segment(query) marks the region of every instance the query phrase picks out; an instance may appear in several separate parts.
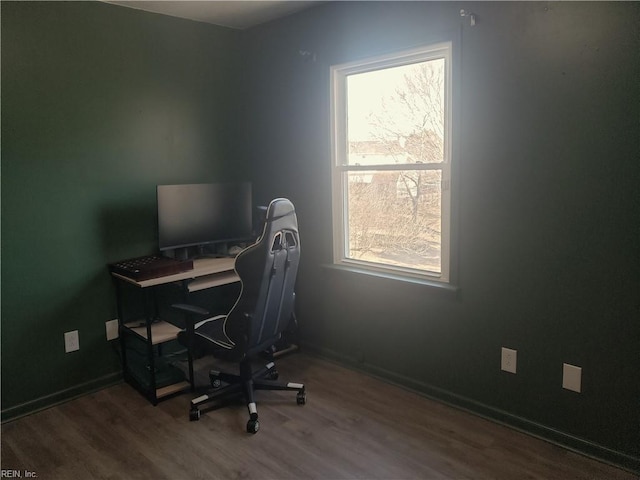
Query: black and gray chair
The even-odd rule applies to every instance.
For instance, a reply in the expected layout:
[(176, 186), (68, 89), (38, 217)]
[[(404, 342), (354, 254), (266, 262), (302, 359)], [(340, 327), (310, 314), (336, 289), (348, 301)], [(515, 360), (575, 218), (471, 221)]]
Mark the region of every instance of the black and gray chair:
[(187, 314), (187, 327), (177, 338), (197, 356), (207, 353), (221, 359), (239, 363), (239, 375), (214, 371), (210, 371), (211, 390), (191, 401), (190, 420), (199, 420), (201, 413), (200, 406), (213, 402), (212, 409), (222, 406), (229, 397), (243, 394), (250, 414), (246, 432), (255, 433), (259, 430), (258, 415), (254, 395), (254, 390), (288, 390), (297, 391), (297, 404), (306, 404), (306, 394), (304, 384), (277, 382), (278, 373), (272, 360), (258, 370), (253, 370), (253, 361), (271, 350), (288, 326), (293, 314), (294, 298), (294, 288), (300, 255), (300, 245), (296, 213), (293, 204), (287, 199), (279, 198), (271, 201), (267, 209), (263, 232), (256, 242), (239, 253), (235, 261), (235, 269), (241, 281), (241, 291), (234, 305), (228, 314), (197, 320), (209, 316), (208, 312), (196, 306), (181, 304), (173, 306)]

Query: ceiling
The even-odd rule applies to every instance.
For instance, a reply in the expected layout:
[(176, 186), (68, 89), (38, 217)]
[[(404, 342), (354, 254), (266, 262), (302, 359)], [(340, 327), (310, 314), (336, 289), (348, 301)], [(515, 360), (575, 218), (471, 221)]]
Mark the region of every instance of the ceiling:
[(322, 2), (314, 1), (269, 1), (265, 0), (253, 1), (238, 0), (234, 1), (204, 0), (199, 1), (185, 0), (164, 0), (122, 1), (103, 0), (109, 3), (146, 11), (202, 22), (238, 29), (245, 29), (280, 18)]

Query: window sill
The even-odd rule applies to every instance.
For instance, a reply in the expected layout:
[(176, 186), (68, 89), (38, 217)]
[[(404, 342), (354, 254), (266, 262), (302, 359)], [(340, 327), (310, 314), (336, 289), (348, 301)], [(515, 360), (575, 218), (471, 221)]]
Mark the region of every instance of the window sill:
[(351, 273), (349, 274), (364, 275), (370, 277), (416, 285), (428, 287), (433, 293), (453, 298), (457, 297), (460, 290), (458, 286), (453, 285), (432, 280), (425, 278), (414, 277), (388, 272), (377, 271), (350, 265), (327, 264), (323, 264), (322, 267), (330, 270)]

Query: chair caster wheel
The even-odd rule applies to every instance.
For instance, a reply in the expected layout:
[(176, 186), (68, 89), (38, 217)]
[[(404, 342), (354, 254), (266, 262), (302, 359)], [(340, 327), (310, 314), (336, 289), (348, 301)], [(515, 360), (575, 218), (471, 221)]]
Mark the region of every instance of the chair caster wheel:
[(192, 421), (197, 421), (200, 419), (201, 415), (200, 409), (194, 408), (190, 410), (189, 415), (189, 420)]
[(250, 419), (247, 423), (247, 428), (246, 426), (247, 433), (250, 433), (255, 434), (258, 432), (259, 428), (259, 421), (257, 420), (252, 420)]
[(272, 380), (277, 380), (279, 377), (279, 373), (275, 368), (271, 370), (270, 369), (268, 376), (269, 379)]
[(219, 377), (219, 372), (211, 370), (209, 374), (210, 383), (212, 387), (218, 389), (221, 385), (221, 381)]
[(296, 395), (297, 404), (300, 405), (305, 405), (306, 403), (306, 393), (304, 392), (298, 392), (297, 397)]

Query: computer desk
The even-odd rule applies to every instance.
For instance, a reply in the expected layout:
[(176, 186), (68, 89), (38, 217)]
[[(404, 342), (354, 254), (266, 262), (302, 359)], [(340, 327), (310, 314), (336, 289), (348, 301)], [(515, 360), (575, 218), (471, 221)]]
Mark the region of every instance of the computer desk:
[[(161, 356), (161, 345), (176, 339), (181, 329), (170, 323), (159, 319), (154, 287), (177, 284), (182, 288), (185, 297), (192, 292), (231, 284), (241, 281), (234, 270), (235, 258), (203, 258), (194, 260), (192, 270), (139, 281), (121, 274), (112, 272), (116, 288), (120, 343), (122, 352), (123, 374), (125, 381), (135, 387), (155, 405), (161, 399), (188, 389), (194, 390), (193, 359), (190, 351), (188, 354), (188, 377), (186, 381), (180, 381), (157, 388), (156, 375), (156, 355), (154, 348), (157, 344)], [(127, 361), (126, 336), (133, 335), (143, 340), (147, 346), (147, 361), (150, 380), (147, 386), (133, 374)], [(122, 290), (127, 285), (141, 289), (144, 295), (144, 318), (125, 322), (127, 307)]]

